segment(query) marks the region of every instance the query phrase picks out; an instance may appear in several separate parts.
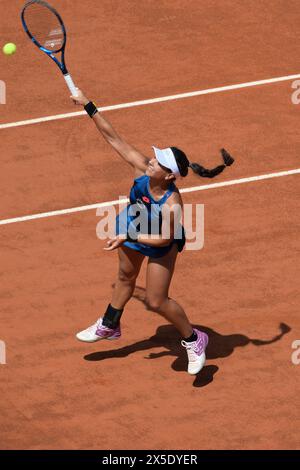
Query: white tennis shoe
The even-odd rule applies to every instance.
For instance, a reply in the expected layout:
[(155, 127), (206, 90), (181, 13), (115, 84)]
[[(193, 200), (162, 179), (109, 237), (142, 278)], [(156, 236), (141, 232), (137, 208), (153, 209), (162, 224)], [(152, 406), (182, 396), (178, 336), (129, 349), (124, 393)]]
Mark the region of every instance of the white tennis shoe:
[(120, 325), (114, 329), (108, 328), (102, 324), (102, 317), (100, 317), (95, 323), (86, 329), (81, 331), (76, 334), (77, 339), (84, 342), (95, 342), (104, 339), (112, 340), (120, 338), (121, 334), (121, 330)]
[(208, 343), (208, 337), (206, 333), (199, 331), (201, 330), (194, 329), (194, 331), (197, 335), (197, 340), (193, 342), (187, 342), (183, 340), (181, 343), (184, 348), (186, 349), (188, 357), (188, 374), (194, 375), (200, 372), (203, 367), (205, 363), (206, 359), (205, 351)]

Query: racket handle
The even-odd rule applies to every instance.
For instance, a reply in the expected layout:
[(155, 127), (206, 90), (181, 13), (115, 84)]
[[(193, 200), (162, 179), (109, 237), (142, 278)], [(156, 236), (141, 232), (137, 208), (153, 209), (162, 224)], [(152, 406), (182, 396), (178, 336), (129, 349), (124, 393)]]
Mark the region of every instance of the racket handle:
[(70, 91), (72, 96), (77, 96), (77, 89), (74, 83), (70, 74), (68, 73), (69, 74), (64, 74), (64, 78), (68, 87)]

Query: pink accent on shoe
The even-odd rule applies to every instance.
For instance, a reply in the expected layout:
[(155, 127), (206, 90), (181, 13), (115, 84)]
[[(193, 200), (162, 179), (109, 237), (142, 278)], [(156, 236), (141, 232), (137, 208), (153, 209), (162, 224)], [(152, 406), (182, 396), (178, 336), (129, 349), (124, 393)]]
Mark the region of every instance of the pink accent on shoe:
[(206, 348), (208, 344), (208, 335), (205, 333), (199, 330), (195, 329), (192, 330), (197, 334), (197, 338), (194, 351), (196, 348), (197, 350), (197, 354), (199, 355), (205, 352)]
[(120, 325), (117, 327), (113, 329), (107, 327), (102, 324), (102, 319), (99, 323), (96, 331), (96, 335), (103, 339), (113, 340), (116, 339), (120, 338), (121, 334), (121, 330)]

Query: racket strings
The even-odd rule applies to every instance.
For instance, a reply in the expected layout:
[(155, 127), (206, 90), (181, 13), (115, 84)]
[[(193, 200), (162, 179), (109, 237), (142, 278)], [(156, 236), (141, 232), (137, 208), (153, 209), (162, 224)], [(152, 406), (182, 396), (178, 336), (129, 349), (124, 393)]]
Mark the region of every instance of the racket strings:
[(63, 28), (58, 18), (50, 9), (39, 3), (32, 3), (25, 9), (24, 18), (29, 32), (41, 46), (50, 51), (55, 52), (59, 51), (64, 46), (65, 37)]

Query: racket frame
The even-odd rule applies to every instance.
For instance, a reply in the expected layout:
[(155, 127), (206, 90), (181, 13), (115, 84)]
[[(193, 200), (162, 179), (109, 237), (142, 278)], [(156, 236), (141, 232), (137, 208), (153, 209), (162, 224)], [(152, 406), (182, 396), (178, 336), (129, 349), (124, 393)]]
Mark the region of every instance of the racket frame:
[[(67, 85), (69, 89), (73, 96), (77, 96), (77, 89), (73, 81), (71, 76), (68, 71), (65, 62), (65, 51), (67, 40), (67, 35), (65, 26), (63, 21), (61, 17), (57, 11), (50, 5), (46, 2), (42, 0), (29, 0), (25, 5), (22, 10), (21, 15), (22, 24), (25, 31), (31, 40), (38, 48), (52, 59), (60, 69), (65, 79)], [(53, 13), (57, 18), (62, 28), (64, 39), (62, 47), (56, 51), (52, 51), (46, 48), (40, 44), (36, 38), (32, 35), (27, 26), (25, 18), (25, 12), (31, 4), (37, 4), (41, 5), (45, 7)], [(57, 58), (55, 54), (61, 53), (61, 63)]]

